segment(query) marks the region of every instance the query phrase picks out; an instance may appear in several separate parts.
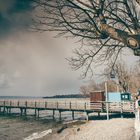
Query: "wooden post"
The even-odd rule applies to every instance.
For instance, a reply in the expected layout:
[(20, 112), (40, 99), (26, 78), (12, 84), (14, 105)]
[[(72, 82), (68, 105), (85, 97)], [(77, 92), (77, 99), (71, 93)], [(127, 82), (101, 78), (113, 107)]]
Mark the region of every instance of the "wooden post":
[(35, 109), (37, 106), (37, 104), (35, 100)]
[(56, 109), (58, 109), (58, 101), (56, 104)]
[(23, 113), (23, 109), (21, 107), (20, 109), (21, 115), (20, 113), (21, 117)]
[(6, 110), (5, 105), (5, 100), (4, 103), (3, 113), (5, 113), (5, 108)]
[(10, 108), (12, 105), (12, 101), (10, 101)]
[(8, 115), (9, 112), (8, 107), (6, 107), (7, 113)]
[(123, 106), (122, 102), (120, 102), (121, 110), (121, 118), (123, 118)]
[(100, 112), (98, 112), (98, 117), (100, 117)]
[(53, 121), (55, 119), (54, 114), (55, 116), (55, 110), (53, 110)]
[(88, 111), (87, 113), (86, 111), (86, 120), (89, 121)]
[(85, 110), (87, 109), (86, 105), (86, 101), (84, 106)]
[(19, 108), (19, 102), (18, 100), (17, 105)]
[(27, 109), (27, 101), (25, 101), (25, 106)]
[(72, 118), (74, 121), (74, 111), (72, 111)]
[(11, 106), (9, 109), (9, 114), (11, 114)]
[(38, 110), (38, 113), (37, 116), (39, 120), (39, 108)]
[(24, 112), (25, 117), (27, 114), (27, 109), (25, 107)]
[(47, 108), (47, 102), (45, 102), (45, 108)]
[(65, 109), (66, 107), (66, 100), (65, 102)]
[(105, 111), (104, 110), (104, 104), (105, 103), (101, 102), (101, 112)]
[(61, 122), (62, 117), (61, 119), (61, 111), (59, 109), (59, 119)]
[(36, 107), (37, 109), (37, 104), (35, 100), (35, 118), (37, 115), (37, 110)]
[(70, 103), (70, 111), (71, 109), (71, 101)]
[(37, 115), (37, 109), (35, 107), (35, 118)]

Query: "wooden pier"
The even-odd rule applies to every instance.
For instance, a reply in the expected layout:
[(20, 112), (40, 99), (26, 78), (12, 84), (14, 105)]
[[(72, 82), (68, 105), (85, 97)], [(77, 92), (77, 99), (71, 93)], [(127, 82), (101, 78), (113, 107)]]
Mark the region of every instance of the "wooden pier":
[(27, 115), (27, 110), (31, 109), (35, 111), (34, 112), (35, 117), (39, 118), (39, 112), (42, 110), (52, 110), (52, 116), (54, 120), (55, 116), (55, 111), (58, 111), (59, 113), (59, 118), (61, 121), (62, 112), (67, 111), (71, 111), (72, 113), (72, 117), (74, 120), (74, 113), (77, 112), (85, 112), (86, 114), (86, 118), (88, 121), (89, 115), (89, 113), (97, 112), (100, 117), (100, 113), (107, 113), (107, 115), (109, 115), (108, 113), (120, 113), (121, 117), (123, 117), (123, 114), (126, 113), (135, 113), (135, 103), (133, 102), (103, 102), (94, 102), (90, 103), (84, 102), (86, 103), (80, 102), (53, 102), (55, 101), (49, 102), (36, 101), (28, 100), (30, 101), (25, 101), (19, 100), (21, 101), (15, 100), (0, 100), (0, 112), (3, 113), (11, 114), (11, 110), (15, 108), (20, 110), (20, 115)]

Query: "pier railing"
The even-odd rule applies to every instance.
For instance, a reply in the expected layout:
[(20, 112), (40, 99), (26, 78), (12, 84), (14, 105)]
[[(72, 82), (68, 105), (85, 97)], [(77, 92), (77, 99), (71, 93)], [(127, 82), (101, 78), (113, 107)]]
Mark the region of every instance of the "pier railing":
[(50, 109), (61, 110), (59, 109), (68, 110), (82, 110), (80, 111), (88, 110), (100, 112), (106, 112), (107, 108), (107, 103), (108, 105), (108, 111), (111, 112), (122, 112), (120, 113), (127, 112), (135, 112), (135, 103), (133, 101), (123, 102), (107, 102), (103, 101), (93, 102), (89, 103), (91, 102), (73, 102), (55, 101), (57, 102), (53, 101), (29, 101), (31, 100), (27, 101), (21, 100), (20, 101), (16, 100), (0, 100), (0, 107), (4, 107), (19, 108), (24, 108), (37, 109), (35, 108), (42, 109)]
[(44, 108), (51, 109), (57, 109), (55, 110), (59, 109), (74, 110), (82, 110), (86, 109), (86, 110), (90, 109), (90, 103), (84, 102), (86, 103), (80, 102), (65, 102), (61, 101), (59, 102), (51, 101), (53, 102), (49, 101), (48, 102), (44, 101), (46, 102), (40, 101), (24, 101), (20, 100), (22, 101), (15, 100), (11, 101), (7, 100), (7, 101), (5, 100), (1, 101), (0, 99), (0, 107), (6, 107), (25, 108), (25, 107), (28, 108), (35, 108), (46, 109)]

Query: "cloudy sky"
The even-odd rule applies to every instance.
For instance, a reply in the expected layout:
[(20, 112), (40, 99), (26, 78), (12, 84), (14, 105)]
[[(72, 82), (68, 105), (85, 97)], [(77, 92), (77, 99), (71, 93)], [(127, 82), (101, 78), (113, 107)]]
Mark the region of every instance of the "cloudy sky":
[[(60, 38), (54, 38), (55, 33), (46, 32), (42, 33), (29, 31), (28, 28), (32, 23), (32, 10), (31, 5), (32, 5), (31, 1), (27, 0), (5, 0), (0, 2), (0, 95), (35, 96), (48, 96), (50, 95), (61, 94), (78, 93), (80, 85), (84, 84), (87, 79), (83, 80), (79, 79), (80, 71), (72, 71), (65, 58), (72, 55), (72, 49), (80, 46), (80, 44), (76, 43), (76, 40), (70, 39), (66, 39), (62, 37)], [(130, 54), (125, 57), (124, 59), (129, 62), (129, 66), (138, 59)]]

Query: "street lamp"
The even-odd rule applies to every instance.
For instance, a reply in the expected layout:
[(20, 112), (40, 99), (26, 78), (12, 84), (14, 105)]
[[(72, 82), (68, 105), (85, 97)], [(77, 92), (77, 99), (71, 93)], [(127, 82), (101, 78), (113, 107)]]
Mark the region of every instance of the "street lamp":
[[(105, 88), (106, 102), (106, 108), (107, 116), (107, 120), (109, 120), (109, 107), (108, 96), (108, 92), (107, 81), (105, 81)], [(115, 73), (114, 69), (113, 69), (110, 74), (110, 78), (113, 79), (115, 78)]]
[(107, 120), (109, 120), (109, 111), (108, 98), (108, 92), (107, 85), (107, 81), (105, 81), (105, 89), (106, 101), (106, 108), (107, 116)]

